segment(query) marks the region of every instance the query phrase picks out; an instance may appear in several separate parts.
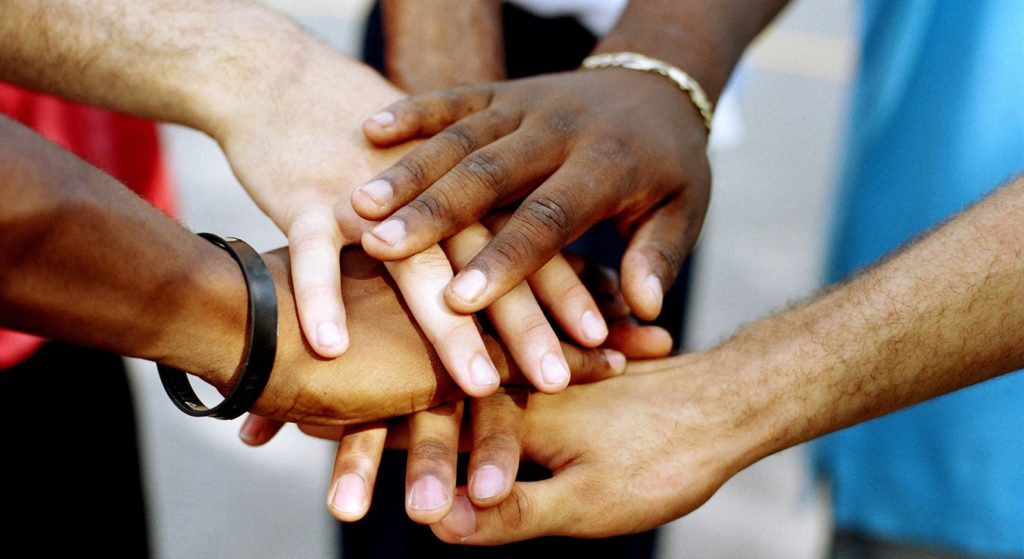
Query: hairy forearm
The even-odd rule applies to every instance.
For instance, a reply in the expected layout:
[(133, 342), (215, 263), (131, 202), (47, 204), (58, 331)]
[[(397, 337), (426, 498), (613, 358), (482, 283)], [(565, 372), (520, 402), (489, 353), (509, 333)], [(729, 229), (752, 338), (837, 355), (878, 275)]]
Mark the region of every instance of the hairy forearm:
[(504, 55), (502, 44), (501, 5), (500, 0), (383, 0), (381, 4), (386, 44), (386, 56), (389, 78), (398, 86), (412, 93), (419, 93), (469, 84), (501, 80), (505, 78)]
[(749, 406), (742, 422), (753, 427), (757, 443), (755, 458), (822, 435), (1024, 367), (1024, 180), (1019, 179), (883, 264), (805, 306), (753, 324), (715, 352), (723, 367), (739, 372), (734, 378)]
[(748, 44), (787, 4), (788, 0), (640, 0), (631, 0), (614, 29), (598, 43), (595, 53), (633, 51), (664, 60), (685, 70), (700, 83), (712, 101), (717, 100), (725, 86), (731, 72)]
[(16, 123), (0, 117), (0, 187), (5, 203), (0, 205), (0, 325), (128, 355), (152, 359), (196, 371), (209, 380), (226, 381), (218, 376), (231, 373), (242, 350), (242, 334), (245, 323), (245, 287), (237, 267), (225, 253), (196, 237), (107, 176)]
[[(252, 97), (303, 79), (310, 72), (327, 70), (308, 67), (317, 54), (329, 48), (313, 39), (287, 18), (255, 2), (238, 0), (201, 1), (197, 0), (13, 0), (0, 3), (0, 79), (31, 88), (41, 90), (85, 103), (155, 119), (181, 123), (213, 134), (243, 110)], [(373, 73), (356, 62), (333, 55), (338, 71), (359, 75)], [(360, 98), (357, 86), (351, 91), (354, 104)], [(370, 103), (359, 116), (371, 113), (376, 103)]]

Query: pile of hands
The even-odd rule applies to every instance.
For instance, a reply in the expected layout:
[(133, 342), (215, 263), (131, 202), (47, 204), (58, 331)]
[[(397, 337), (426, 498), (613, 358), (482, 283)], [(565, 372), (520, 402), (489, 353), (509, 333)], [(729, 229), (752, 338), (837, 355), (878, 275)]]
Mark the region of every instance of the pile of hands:
[[(268, 96), (273, 104), (250, 103), (209, 126), (243, 185), (288, 237), (289, 247), (265, 255), (281, 294), (279, 351), (271, 381), (242, 428), (241, 438), (250, 445), (266, 444), (285, 422), (296, 422), (307, 434), (340, 441), (327, 500), (332, 515), (353, 522), (366, 514), (384, 446), (407, 447), (406, 508), (411, 519), (430, 525), (444, 541), (493, 544), (554, 534), (592, 537), (650, 529), (700, 505), (742, 464), (721, 458), (714, 445), (695, 436), (680, 446), (676, 435), (682, 416), (706, 413), (666, 390), (677, 376), (654, 374), (696, 357), (630, 363), (668, 356), (673, 341), (665, 330), (636, 322), (658, 316), (664, 295), (696, 240), (708, 202), (710, 175), (705, 151), (707, 135), (697, 111), (663, 78), (617, 69), (562, 74), (408, 97), (368, 70), (357, 76), (328, 64), (306, 66), (300, 78)], [(620, 275), (561, 252), (562, 247), (605, 218), (629, 241)], [(535, 461), (553, 472), (552, 479), (529, 483), (514, 482), (520, 459)], [(470, 452), (467, 488), (455, 485), (459, 449)], [(702, 471), (693, 481), (677, 479), (688, 463)], [(635, 110), (640, 97), (662, 110)], [(663, 455), (671, 468), (643, 457)], [(692, 393), (704, 392), (705, 383), (694, 382)]]

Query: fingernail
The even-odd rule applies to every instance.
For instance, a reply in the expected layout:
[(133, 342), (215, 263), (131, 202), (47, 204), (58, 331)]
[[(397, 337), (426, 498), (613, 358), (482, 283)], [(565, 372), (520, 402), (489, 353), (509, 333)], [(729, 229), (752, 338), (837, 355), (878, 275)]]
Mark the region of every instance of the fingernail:
[(584, 312), (581, 318), (581, 325), (585, 336), (590, 340), (597, 342), (603, 341), (608, 334), (608, 330), (604, 321), (597, 314), (589, 310)]
[(545, 382), (550, 385), (561, 386), (568, 385), (570, 374), (567, 364), (563, 358), (554, 353), (548, 353), (543, 356), (541, 363), (542, 376)]
[(372, 229), (371, 233), (384, 242), (390, 245), (395, 245), (403, 241), (405, 237), (405, 227), (403, 221), (396, 219), (389, 219)]
[(317, 328), (317, 342), (320, 347), (333, 349), (342, 345), (342, 339), (340, 330), (336, 323), (330, 321), (320, 322)]
[(445, 518), (440, 521), (443, 527), (455, 535), (461, 540), (464, 540), (474, 534), (476, 530), (475, 514), (472, 505), (467, 497), (461, 496), (456, 496), (453, 504), (453, 508)]
[(437, 477), (427, 476), (416, 481), (411, 490), (409, 500), (410, 508), (417, 510), (434, 510), (442, 507), (448, 503), (449, 498), (444, 486)]
[(383, 209), (393, 196), (393, 188), (389, 182), (381, 179), (377, 179), (367, 183), (358, 190), (371, 200), (379, 208)]
[(498, 467), (491, 465), (486, 465), (477, 469), (474, 474), (471, 486), (471, 490), (475, 498), (480, 499), (486, 499), (500, 494), (505, 489), (505, 477)]
[(623, 373), (625, 370), (627, 361), (624, 354), (615, 350), (605, 349), (604, 352), (606, 359), (613, 371), (617, 373)]
[(660, 305), (663, 295), (663, 289), (660, 280), (652, 274), (647, 277), (645, 284), (655, 301)]
[(374, 115), (370, 118), (373, 122), (381, 126), (387, 126), (395, 122), (395, 118), (394, 114), (388, 111), (383, 111)]
[(348, 514), (358, 514), (365, 510), (367, 503), (367, 495), (365, 482), (361, 476), (355, 473), (346, 473), (340, 477), (336, 483), (331, 502), (331, 506), (337, 511)]
[(258, 420), (252, 416), (248, 416), (244, 422), (239, 432), (240, 439), (247, 444), (253, 444), (260, 440), (263, 422)]
[(465, 302), (472, 303), (478, 299), (486, 287), (486, 276), (478, 270), (470, 269), (458, 275), (453, 282), (451, 287), (454, 294)]
[(471, 380), (474, 385), (484, 387), (498, 384), (500, 380), (498, 373), (489, 359), (480, 354), (476, 354), (470, 362), (470, 376)]

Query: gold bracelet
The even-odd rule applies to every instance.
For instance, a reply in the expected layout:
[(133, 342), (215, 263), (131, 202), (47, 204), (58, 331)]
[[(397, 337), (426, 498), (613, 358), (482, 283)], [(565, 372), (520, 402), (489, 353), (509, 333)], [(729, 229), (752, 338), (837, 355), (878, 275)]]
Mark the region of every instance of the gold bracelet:
[(688, 74), (682, 70), (663, 61), (632, 52), (617, 52), (588, 56), (582, 63), (581, 67), (587, 69), (617, 67), (660, 74), (671, 81), (682, 90), (687, 93), (692, 103), (699, 111), (704, 120), (705, 126), (710, 134), (713, 115), (713, 107), (700, 84)]

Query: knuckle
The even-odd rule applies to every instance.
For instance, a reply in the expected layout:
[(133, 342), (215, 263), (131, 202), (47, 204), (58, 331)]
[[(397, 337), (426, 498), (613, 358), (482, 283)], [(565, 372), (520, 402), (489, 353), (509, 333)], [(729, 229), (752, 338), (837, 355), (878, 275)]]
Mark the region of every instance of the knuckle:
[(438, 438), (431, 437), (415, 442), (409, 452), (411, 461), (422, 464), (447, 464), (454, 453), (454, 447)]
[(417, 281), (420, 282), (425, 279), (424, 274), (430, 275), (428, 277), (443, 276), (448, 277), (453, 275), (451, 265), (447, 257), (442, 251), (428, 249), (415, 254), (402, 261), (399, 265), (404, 269), (408, 269), (418, 276)]
[(435, 189), (419, 196), (407, 204), (408, 209), (433, 222), (444, 222), (448, 220), (452, 213), (452, 206), (451, 199), (445, 191), (439, 189)]
[(606, 135), (588, 144), (587, 149), (592, 156), (600, 160), (616, 162), (624, 160), (631, 154), (632, 149), (630, 143), (620, 137), (611, 135)]
[(470, 155), (456, 169), (458, 175), (465, 178), (469, 184), (479, 187), (485, 187), (493, 194), (497, 196), (503, 195), (509, 185), (510, 171), (502, 158), (492, 151), (479, 151)]
[(438, 134), (437, 138), (452, 148), (455, 153), (463, 157), (471, 153), (475, 150), (478, 144), (476, 134), (466, 126), (453, 125)]
[(539, 236), (547, 236), (552, 235), (559, 239), (565, 239), (571, 232), (575, 217), (571, 204), (560, 196), (552, 195), (544, 195), (526, 202), (520, 209), (524, 218), (521, 223), (534, 230), (533, 232)]
[(532, 345), (537, 345), (549, 340), (556, 341), (557, 339), (549, 322), (541, 312), (530, 313), (526, 316), (520, 318), (515, 326), (517, 334), (524, 340), (530, 341)]
[(474, 443), (475, 450), (494, 454), (498, 454), (510, 451), (517, 451), (519, 446), (519, 438), (513, 433), (505, 431), (496, 431), (478, 435)]
[[(464, 320), (460, 317), (455, 319), (452, 323), (448, 324), (441, 328), (440, 337), (430, 341), (437, 342), (442, 340), (462, 349), (468, 348), (470, 343), (476, 343), (474, 339), (479, 339), (479, 333), (474, 323), (470, 320)], [(429, 338), (430, 333), (427, 332)]]
[(426, 163), (415, 157), (406, 157), (399, 161), (396, 165), (394, 169), (402, 178), (416, 186), (423, 186), (427, 178)]
[(673, 277), (683, 264), (684, 256), (681, 250), (677, 247), (662, 241), (647, 241), (644, 251), (650, 260), (653, 266), (662, 270), (665, 275), (665, 280)]
[(573, 111), (566, 109), (553, 109), (543, 116), (543, 121), (546, 127), (557, 134), (567, 136), (572, 134), (578, 130), (579, 126), (579, 116)]
[(517, 531), (527, 527), (529, 525), (532, 509), (529, 499), (522, 491), (513, 491), (512, 495), (497, 507), (497, 511), (503, 525), (512, 531)]

